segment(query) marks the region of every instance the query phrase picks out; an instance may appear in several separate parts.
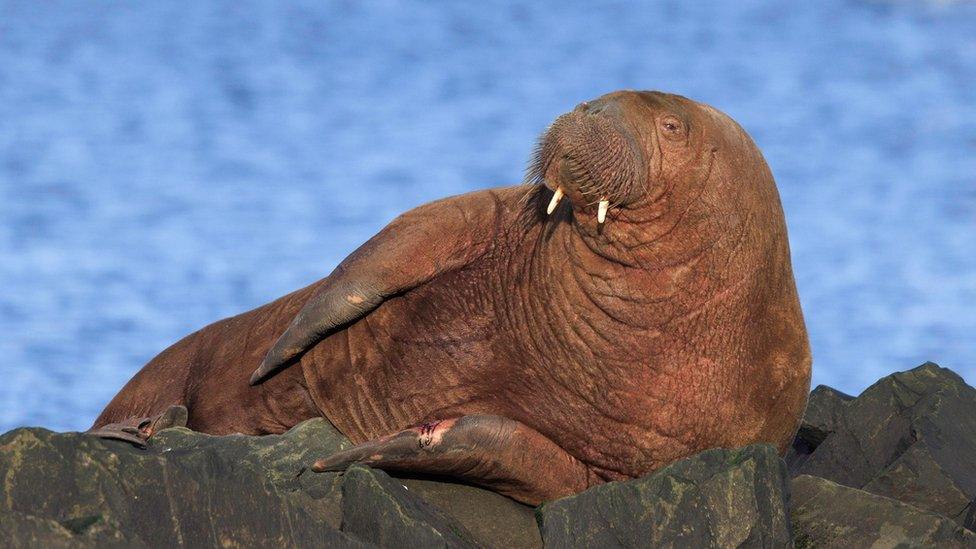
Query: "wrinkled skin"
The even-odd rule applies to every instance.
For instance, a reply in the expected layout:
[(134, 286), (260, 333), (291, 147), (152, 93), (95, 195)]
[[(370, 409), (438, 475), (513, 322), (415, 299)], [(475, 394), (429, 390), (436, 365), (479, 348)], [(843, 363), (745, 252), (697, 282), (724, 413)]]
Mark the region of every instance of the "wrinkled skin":
[[(204, 328), (163, 352), (130, 381), (94, 424), (101, 432), (184, 404), (190, 428), (211, 433), (277, 434), (310, 417), (325, 416), (360, 447), (316, 462), (315, 470), (336, 470), (358, 461), (385, 468), (458, 475), (530, 503), (570, 494), (604, 481), (637, 477), (704, 449), (768, 442), (785, 451), (794, 434), (809, 391), (811, 356), (791, 268), (785, 223), (774, 180), (756, 145), (732, 119), (712, 108), (669, 93), (622, 91), (603, 96), (560, 117), (543, 136), (525, 185), (482, 191), (434, 202), (402, 215), (345, 260), (329, 277), (262, 307)], [(565, 195), (548, 217), (545, 211), (558, 187)], [(597, 220), (600, 200), (609, 203), (605, 224)]]

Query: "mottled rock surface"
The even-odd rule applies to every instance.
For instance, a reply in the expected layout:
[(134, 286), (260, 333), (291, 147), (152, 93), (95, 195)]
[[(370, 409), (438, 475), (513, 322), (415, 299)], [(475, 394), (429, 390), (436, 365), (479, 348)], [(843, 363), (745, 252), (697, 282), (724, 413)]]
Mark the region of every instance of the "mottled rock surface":
[(822, 478), (802, 475), (792, 480), (792, 502), (791, 515), (795, 545), (799, 549), (822, 547), (945, 547), (976, 548), (976, 536), (942, 515), (922, 510), (899, 501), (840, 485)]
[[(3, 500), (0, 504), (0, 536), (22, 546), (177, 546), (181, 545), (238, 546), (303, 545), (325, 541), (338, 547), (363, 546), (338, 530), (339, 508), (328, 496), (339, 489), (336, 477), (301, 478), (303, 462), (299, 452), (333, 451), (347, 443), (324, 421), (304, 423), (286, 437), (211, 437), (180, 429), (162, 432), (149, 450), (139, 450), (123, 443), (100, 440), (79, 434), (58, 434), (40, 429), (18, 429), (0, 437), (0, 476), (3, 480)], [(300, 441), (301, 451), (296, 453), (290, 441)], [(312, 484), (309, 490), (297, 489), (306, 481)]]
[(976, 391), (953, 373), (930, 363), (884, 378), (855, 398), (822, 386), (814, 389), (800, 430), (785, 463), (771, 447), (758, 445), (735, 450), (709, 450), (637, 480), (607, 484), (533, 509), (492, 492), (446, 479), (393, 475), (357, 466), (344, 473), (310, 473), (307, 465), (351, 444), (324, 419), (310, 420), (277, 437), (210, 436), (179, 428), (160, 431), (145, 449), (74, 433), (55, 433), (42, 429), (18, 429), (0, 437), (0, 546), (9, 547), (172, 547), (184, 546), (273, 547), (310, 546), (345, 547), (640, 547), (652, 546), (751, 547), (824, 547), (976, 547), (976, 455)]
[(491, 491), (456, 483), (447, 479), (413, 478), (398, 476), (398, 480), (408, 489), (434, 505), (466, 528), (484, 546), (504, 548), (542, 548), (542, 541), (535, 519), (534, 509)]
[(802, 461), (794, 461), (794, 473), (822, 477), (844, 485), (891, 498), (949, 517), (960, 525), (966, 524), (976, 493), (976, 390), (968, 386), (958, 375), (931, 362), (912, 370), (891, 375), (874, 384), (855, 399), (847, 401), (829, 396), (811, 399), (811, 410), (804, 422), (805, 427), (819, 428), (828, 433)]
[(969, 512), (967, 517), (964, 523), (964, 527), (972, 531), (976, 532), (976, 498), (971, 503)]
[[(306, 465), (350, 444), (325, 420), (310, 420), (279, 436), (256, 437), (238, 436), (213, 437), (182, 429), (165, 430), (153, 438), (147, 450), (74, 433), (60, 434), (40, 429), (18, 429), (0, 437), (0, 477), (3, 481), (3, 497), (0, 503), (0, 539), (10, 540), (10, 545), (23, 547), (320, 546), (338, 547), (395, 546), (401, 541), (413, 545), (453, 547), (531, 547), (541, 545), (531, 509), (493, 493), (469, 486), (438, 482), (446, 511), (439, 511), (402, 485), (409, 482), (424, 488), (423, 481), (394, 479), (382, 472), (357, 468), (346, 474), (309, 472)], [(483, 502), (477, 518), (462, 507), (452, 514), (451, 499)], [(490, 521), (505, 524), (505, 529), (475, 527), (487, 541), (470, 532), (462, 521)]]
[(787, 506), (787, 475), (785, 465), (772, 446), (755, 445), (737, 450), (710, 450), (671, 465), (649, 476), (637, 480), (600, 485), (580, 494), (543, 505), (537, 512), (545, 547), (787, 547), (791, 540)]
[(343, 489), (343, 530), (371, 543), (384, 547), (445, 547), (454, 548), (479, 546), (472, 534), (419, 496), (412, 494), (405, 486), (382, 472), (359, 466), (353, 466), (344, 474)]
[(855, 398), (824, 385), (820, 385), (814, 389), (810, 395), (804, 417), (791, 448), (786, 457), (786, 462), (791, 473), (795, 473), (828, 436), (836, 431), (841, 422), (846, 409), (846, 404)]

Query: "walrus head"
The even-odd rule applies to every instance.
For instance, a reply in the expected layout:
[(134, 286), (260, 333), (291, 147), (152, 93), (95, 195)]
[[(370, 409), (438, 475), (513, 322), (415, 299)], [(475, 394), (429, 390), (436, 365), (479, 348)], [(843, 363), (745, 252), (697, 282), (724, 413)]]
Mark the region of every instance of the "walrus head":
[(680, 188), (682, 196), (690, 193), (689, 185), (700, 184), (709, 175), (712, 155), (717, 148), (709, 141), (703, 118), (711, 116), (718, 111), (680, 96), (648, 91), (617, 91), (578, 105), (574, 110), (559, 117), (541, 137), (526, 176), (527, 181), (544, 185), (553, 192), (546, 211), (551, 215), (556, 211), (564, 197), (571, 203), (575, 220), (592, 220), (582, 224), (602, 229), (609, 213), (618, 210), (618, 218), (631, 221), (648, 219), (660, 214), (660, 202), (673, 191)]

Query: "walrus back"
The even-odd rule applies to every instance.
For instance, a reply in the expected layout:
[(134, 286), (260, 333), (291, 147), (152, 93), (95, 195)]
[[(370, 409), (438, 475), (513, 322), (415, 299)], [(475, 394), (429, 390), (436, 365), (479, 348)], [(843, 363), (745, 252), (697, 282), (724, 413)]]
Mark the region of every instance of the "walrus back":
[(159, 354), (143, 367), (122, 389), (110, 402), (94, 422), (93, 429), (134, 417), (148, 417), (160, 413), (171, 405), (185, 405), (185, 390), (190, 369), (186, 366), (193, 363), (195, 351), (199, 347), (198, 342), (208, 327), (188, 335)]
[[(318, 282), (250, 311), (215, 322), (183, 338), (163, 351), (144, 366), (109, 403), (93, 424), (93, 429), (135, 417), (151, 417), (175, 405), (187, 406), (189, 413), (189, 428), (218, 435), (236, 432), (254, 434), (282, 431), (287, 428), (277, 425), (291, 422), (293, 413), (310, 417), (316, 415), (314, 409), (301, 403), (279, 403), (274, 398), (287, 385), (304, 384), (302, 379), (294, 379), (302, 370), (296, 367), (293, 374), (280, 376), (277, 382), (255, 389), (248, 386), (248, 377), (277, 338), (287, 327), (296, 313), (315, 292), (323, 281)], [(280, 421), (269, 420), (280, 416)]]

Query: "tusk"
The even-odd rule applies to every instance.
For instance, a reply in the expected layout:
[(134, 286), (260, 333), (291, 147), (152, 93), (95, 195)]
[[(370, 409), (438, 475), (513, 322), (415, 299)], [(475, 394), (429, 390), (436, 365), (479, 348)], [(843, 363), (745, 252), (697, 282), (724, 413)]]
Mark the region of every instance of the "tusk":
[(609, 201), (606, 199), (602, 199), (599, 203), (597, 218), (599, 223), (601, 224), (605, 222), (607, 213), (609, 208)]
[(551, 200), (547, 208), (547, 215), (551, 215), (556, 208), (564, 193), (561, 187), (557, 187)]

